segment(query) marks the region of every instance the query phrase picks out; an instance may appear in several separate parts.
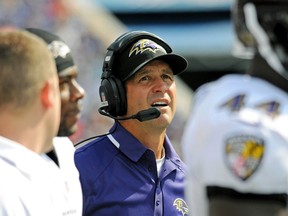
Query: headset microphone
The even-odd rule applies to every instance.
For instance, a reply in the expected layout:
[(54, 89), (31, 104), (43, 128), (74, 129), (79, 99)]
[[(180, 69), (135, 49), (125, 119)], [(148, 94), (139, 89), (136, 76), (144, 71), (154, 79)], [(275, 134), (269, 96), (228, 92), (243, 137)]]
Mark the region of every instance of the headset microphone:
[[(136, 119), (140, 121), (140, 122), (150, 120), (155, 119), (159, 117), (161, 113), (159, 109), (155, 108), (151, 108), (144, 110), (140, 111), (136, 114), (128, 117), (115, 117), (104, 111), (105, 107), (100, 107), (98, 110), (100, 114), (107, 116), (114, 119), (115, 120), (121, 120)], [(89, 140), (104, 136), (112, 133), (113, 132), (108, 132), (110, 133), (95, 136), (85, 139), (79, 142), (74, 145), (77, 149), (78, 148), (82, 146), (88, 142)], [(116, 129), (115, 127), (114, 131)], [(83, 145), (80, 145), (81, 144)]]
[(140, 122), (150, 120), (155, 119), (159, 117), (161, 113), (159, 109), (155, 108), (151, 108), (144, 110), (140, 111), (136, 114), (131, 116), (125, 117), (115, 117), (104, 111), (104, 107), (100, 107), (98, 110), (99, 113), (103, 115), (107, 116), (114, 119), (115, 120), (121, 120), (136, 119), (140, 121)]

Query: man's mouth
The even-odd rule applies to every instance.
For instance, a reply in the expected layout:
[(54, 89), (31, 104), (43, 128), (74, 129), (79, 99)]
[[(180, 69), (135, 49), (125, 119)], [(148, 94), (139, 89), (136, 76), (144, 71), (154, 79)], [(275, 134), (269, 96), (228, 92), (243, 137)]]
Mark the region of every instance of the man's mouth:
[(156, 102), (151, 105), (153, 107), (163, 107), (167, 106), (167, 103), (163, 102)]

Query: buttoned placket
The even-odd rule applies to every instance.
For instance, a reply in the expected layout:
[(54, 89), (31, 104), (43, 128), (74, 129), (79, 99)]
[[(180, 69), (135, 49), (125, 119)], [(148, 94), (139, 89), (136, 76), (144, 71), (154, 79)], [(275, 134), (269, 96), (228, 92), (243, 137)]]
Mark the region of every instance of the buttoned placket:
[(147, 169), (155, 186), (155, 190), (154, 199), (155, 201), (154, 206), (155, 204), (154, 211), (154, 216), (163, 216), (163, 195), (161, 187), (161, 183), (158, 178), (157, 170), (156, 161), (154, 153), (150, 150), (147, 150), (144, 154), (142, 158), (143, 158), (143, 162), (145, 163), (145, 166)]
[(161, 181), (158, 180), (156, 183), (155, 201), (155, 203), (154, 216), (163, 216), (163, 195), (161, 187)]

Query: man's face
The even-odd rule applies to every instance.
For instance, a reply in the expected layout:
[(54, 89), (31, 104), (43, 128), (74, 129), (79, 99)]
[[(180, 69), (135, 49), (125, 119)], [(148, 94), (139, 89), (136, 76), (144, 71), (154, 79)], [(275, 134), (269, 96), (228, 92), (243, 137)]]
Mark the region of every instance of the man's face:
[(160, 117), (151, 121), (146, 121), (155, 125), (155, 122), (158, 127), (166, 128), (171, 123), (176, 111), (176, 87), (173, 72), (169, 65), (162, 61), (156, 60), (151, 62), (146, 65), (141, 69), (132, 77), (126, 81), (127, 101), (127, 116), (133, 115), (138, 112), (149, 108), (154, 107), (158, 108), (161, 112)]
[(70, 67), (59, 73), (58, 72), (59, 80), (59, 85), (61, 100), (61, 120), (59, 129), (58, 136), (69, 136), (76, 132), (77, 128), (77, 122), (80, 117), (80, 113), (82, 109), (81, 99), (84, 97), (85, 93), (84, 89), (77, 83), (76, 79), (78, 75), (77, 67)]

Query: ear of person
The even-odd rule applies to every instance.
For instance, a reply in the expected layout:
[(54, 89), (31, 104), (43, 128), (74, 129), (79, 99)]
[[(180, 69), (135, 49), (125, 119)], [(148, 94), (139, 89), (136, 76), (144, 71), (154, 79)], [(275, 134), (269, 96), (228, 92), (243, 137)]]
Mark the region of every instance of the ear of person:
[(42, 105), (46, 108), (48, 108), (52, 106), (53, 106), (53, 104), (55, 99), (54, 94), (55, 94), (53, 90), (53, 83), (51, 79), (50, 79), (46, 81), (43, 86), (40, 93), (41, 95), (41, 101)]

